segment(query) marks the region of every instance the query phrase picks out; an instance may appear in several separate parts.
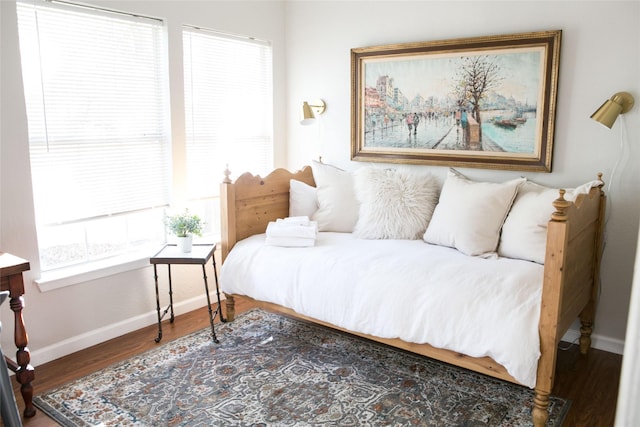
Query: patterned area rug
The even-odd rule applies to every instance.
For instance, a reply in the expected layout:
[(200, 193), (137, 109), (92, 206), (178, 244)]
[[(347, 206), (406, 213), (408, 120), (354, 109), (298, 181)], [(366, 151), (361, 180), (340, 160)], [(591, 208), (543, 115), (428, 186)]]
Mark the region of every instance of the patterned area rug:
[[(218, 325), (219, 344), (212, 343), (209, 328), (174, 341), (34, 398), (36, 405), (64, 426), (291, 426), (519, 426), (531, 425), (533, 393), (530, 389), (487, 377), (301, 321), (255, 309), (237, 317), (234, 322)], [(569, 406), (569, 401), (552, 397), (549, 425), (560, 426)]]

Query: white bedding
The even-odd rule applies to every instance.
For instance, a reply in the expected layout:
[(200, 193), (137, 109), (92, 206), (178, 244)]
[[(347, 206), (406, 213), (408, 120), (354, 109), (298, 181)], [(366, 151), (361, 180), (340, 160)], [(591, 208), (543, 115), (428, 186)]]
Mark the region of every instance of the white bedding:
[(265, 245), (265, 234), (256, 235), (236, 243), (221, 268), (220, 283), (223, 292), (243, 295), (291, 308), (297, 312), (350, 330), (385, 338), (400, 338), (408, 342), (425, 343), (477, 357), (489, 356), (505, 367), (516, 380), (532, 389), (535, 385), (539, 346), (538, 324), (543, 276), (543, 266), (536, 263), (506, 258), (484, 259), (465, 255), (454, 249), (428, 244), (421, 240), (361, 240), (348, 233), (324, 233), (318, 233), (315, 246), (304, 248), (289, 248)]

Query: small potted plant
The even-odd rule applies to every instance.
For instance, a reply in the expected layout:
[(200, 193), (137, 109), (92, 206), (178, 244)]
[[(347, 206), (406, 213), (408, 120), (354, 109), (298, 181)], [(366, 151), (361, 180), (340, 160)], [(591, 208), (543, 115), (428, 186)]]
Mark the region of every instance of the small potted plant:
[(187, 253), (191, 251), (193, 235), (201, 236), (204, 223), (198, 215), (192, 214), (187, 209), (182, 213), (168, 216), (166, 219), (166, 225), (170, 232), (177, 237), (177, 243), (182, 252)]

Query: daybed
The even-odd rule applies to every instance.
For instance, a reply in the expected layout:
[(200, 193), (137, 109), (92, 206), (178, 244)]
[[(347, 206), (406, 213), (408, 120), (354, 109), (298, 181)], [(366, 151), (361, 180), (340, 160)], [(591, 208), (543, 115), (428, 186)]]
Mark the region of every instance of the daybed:
[[(476, 183), (451, 170), (442, 187), (439, 182), (433, 207), (423, 211), (403, 212), (415, 208), (411, 202), (422, 197), (434, 197), (431, 190), (418, 194), (414, 186), (407, 193), (407, 174), (372, 169), (357, 175), (315, 163), (294, 173), (279, 168), (264, 178), (245, 173), (232, 183), (227, 174), (221, 188), (222, 250), (221, 286), (226, 295), (227, 317), (233, 321), (235, 296), (252, 298), (260, 307), (309, 320), (497, 378), (534, 388), (533, 425), (546, 425), (559, 341), (577, 317), (581, 323), (580, 349), (583, 354), (589, 350), (597, 293), (605, 201), (600, 178), (574, 190), (552, 190), (534, 184), (525, 191), (526, 180), (512, 180), (508, 184)], [(265, 231), (269, 223), (292, 215), (293, 183), (311, 188), (316, 186), (320, 208), (339, 209), (338, 224), (320, 226), (315, 247), (293, 248), (265, 245)], [(363, 210), (366, 204), (382, 202), (396, 214), (427, 216), (419, 235), (397, 239), (397, 219), (380, 233), (362, 222), (390, 221)], [(358, 199), (357, 223), (348, 224), (348, 191), (335, 199), (321, 194), (329, 186), (350, 190), (334, 178), (340, 174), (357, 177), (351, 195)], [(493, 252), (474, 247), (482, 235), (470, 239), (461, 234), (477, 221), (483, 225), (474, 232), (486, 233), (488, 219), (499, 226)], [(501, 203), (496, 197), (506, 200), (507, 211), (483, 219), (488, 213), (463, 205), (474, 198), (492, 210)], [(402, 187), (400, 200), (393, 204), (379, 194)], [(528, 224), (516, 218), (518, 212), (526, 217), (545, 215), (543, 224)], [(362, 196), (356, 189), (365, 182), (382, 186)], [(549, 210), (535, 208), (552, 191), (554, 195)], [(538, 233), (538, 247), (526, 240)], [(463, 200), (452, 198), (454, 187), (459, 190)], [(395, 184), (385, 179), (394, 174)], [(502, 196), (490, 193), (498, 188)], [(530, 255), (520, 253), (525, 246)]]

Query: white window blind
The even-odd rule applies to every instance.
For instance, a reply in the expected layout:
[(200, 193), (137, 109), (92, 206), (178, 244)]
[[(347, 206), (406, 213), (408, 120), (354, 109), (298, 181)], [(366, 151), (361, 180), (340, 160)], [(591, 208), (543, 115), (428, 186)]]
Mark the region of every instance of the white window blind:
[(71, 264), (85, 262), (133, 250), (141, 243), (164, 239), (162, 220), (157, 211), (152, 215), (158, 222), (153, 224), (141, 213), (155, 207), (168, 205), (170, 198), (170, 155), (165, 43), (163, 21), (61, 2), (31, 0), (17, 3), (20, 45), (27, 112), (34, 201), (43, 270)]
[(247, 171), (263, 175), (273, 169), (273, 132), (272, 51), (270, 43), (245, 37), (241, 37), (190, 27), (183, 27), (187, 172), (187, 194), (191, 199), (217, 196), (226, 164), (235, 174)]
[(33, 2), (18, 4), (20, 40), (29, 128), (29, 141), (37, 221), (41, 224), (62, 223), (134, 211), (168, 203), (170, 184), (170, 151), (168, 133), (163, 27), (161, 21), (64, 4)]

